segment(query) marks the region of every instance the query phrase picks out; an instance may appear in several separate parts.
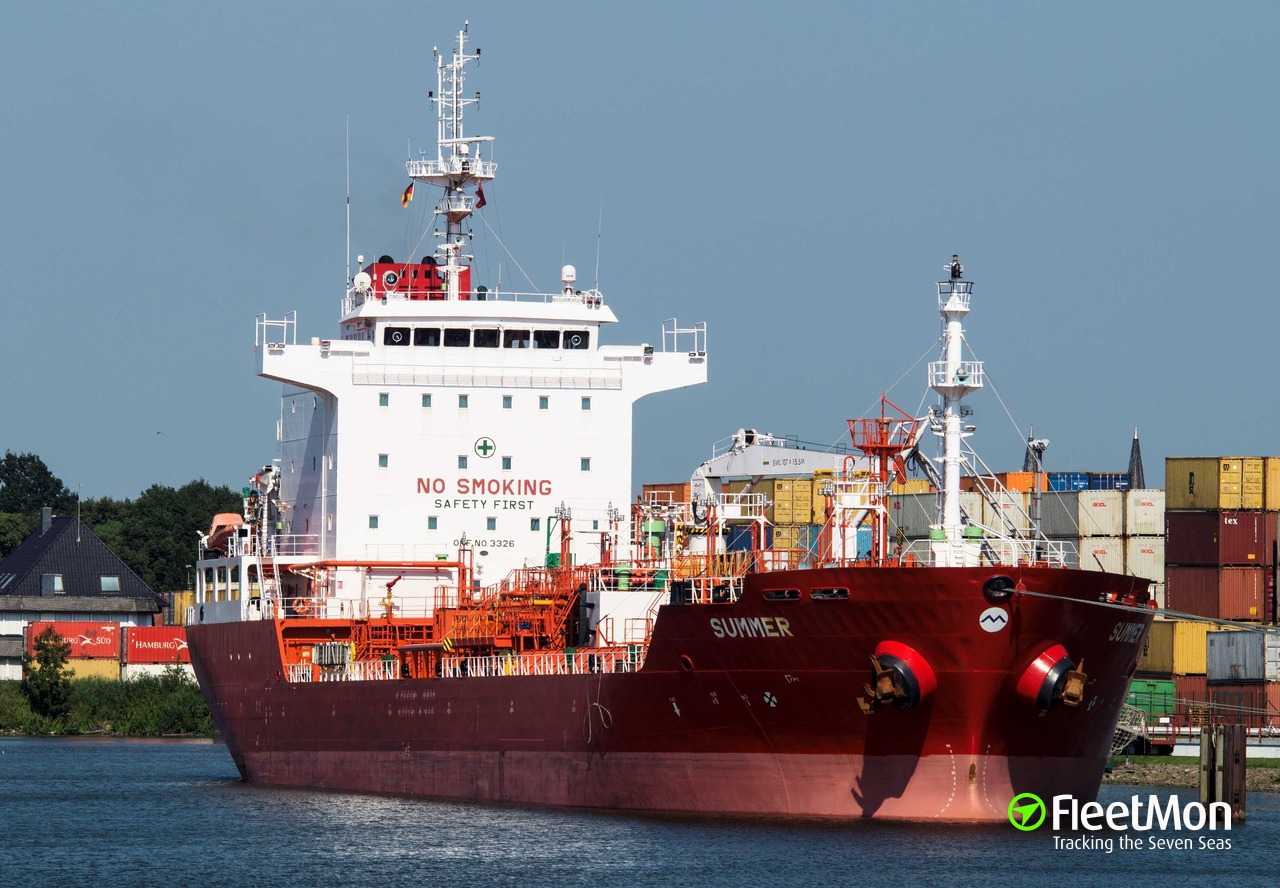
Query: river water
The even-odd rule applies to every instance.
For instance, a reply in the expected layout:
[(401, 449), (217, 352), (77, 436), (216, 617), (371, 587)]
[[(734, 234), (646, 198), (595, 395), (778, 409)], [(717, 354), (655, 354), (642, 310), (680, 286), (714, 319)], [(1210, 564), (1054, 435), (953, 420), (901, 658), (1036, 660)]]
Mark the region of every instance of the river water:
[[(1280, 844), (1280, 795), (1255, 793), (1248, 798), (1248, 820), (1228, 832), (1049, 832), (1020, 832), (1007, 824), (974, 826), (878, 822), (836, 823), (795, 820), (649, 816), (473, 805), (399, 798), (263, 788), (242, 783), (223, 745), (206, 741), (0, 738), (0, 885), (203, 886), (495, 886), (721, 886), (968, 885), (1033, 887), (1046, 885), (1099, 886), (1170, 884), (1274, 885)], [(1192, 791), (1105, 786), (1101, 802), (1157, 795), (1195, 800)], [(1191, 849), (1149, 848), (1150, 838), (1190, 838)], [(1215, 850), (1199, 847), (1201, 838), (1227, 839), (1231, 847)], [(1121, 838), (1136, 839), (1137, 848), (1121, 849)]]

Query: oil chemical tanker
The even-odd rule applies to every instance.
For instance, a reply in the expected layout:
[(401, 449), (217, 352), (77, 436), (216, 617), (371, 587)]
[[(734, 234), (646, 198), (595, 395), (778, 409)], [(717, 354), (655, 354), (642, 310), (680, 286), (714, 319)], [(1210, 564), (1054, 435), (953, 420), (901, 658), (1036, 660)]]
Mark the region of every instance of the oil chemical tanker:
[[(242, 517), (218, 515), (203, 542), (188, 633), (192, 662), (216, 724), (243, 778), (256, 783), (494, 802), (676, 812), (1000, 821), (1018, 792), (1093, 799), (1151, 614), (1146, 580), (1069, 568), (1062, 545), (1016, 535), (964, 512), (958, 490), (971, 427), (961, 399), (984, 386), (982, 364), (961, 355), (962, 328), (973, 290), (956, 259), (937, 293), (946, 332), (927, 378), (940, 403), (919, 420), (883, 401), (879, 416), (849, 422), (853, 450), (818, 461), (751, 431), (738, 433), (730, 457), (811, 468), (823, 493), (822, 532), (814, 545), (791, 549), (770, 535), (768, 499), (700, 474), (688, 499), (631, 499), (632, 403), (642, 396), (706, 381), (706, 326), (664, 322), (659, 345), (605, 345), (600, 334), (616, 318), (597, 289), (579, 289), (572, 266), (552, 293), (518, 293), (484, 285), (470, 263), (470, 221), (496, 172), (487, 137), (465, 136), (463, 86), (469, 55), (465, 27), (449, 55), (437, 54), (437, 150), (408, 164), (407, 210), (416, 186), (440, 188), (434, 250), (419, 261), (363, 260), (348, 281), (336, 337), (298, 343), (296, 316), (257, 320), (258, 374), (283, 383), (277, 458), (252, 475)], [(929, 540), (907, 547), (894, 534), (886, 493), (909, 459), (927, 469), (941, 494)], [(927, 432), (943, 442), (939, 469), (918, 450)], [(721, 539), (732, 526), (748, 543), (728, 552)]]

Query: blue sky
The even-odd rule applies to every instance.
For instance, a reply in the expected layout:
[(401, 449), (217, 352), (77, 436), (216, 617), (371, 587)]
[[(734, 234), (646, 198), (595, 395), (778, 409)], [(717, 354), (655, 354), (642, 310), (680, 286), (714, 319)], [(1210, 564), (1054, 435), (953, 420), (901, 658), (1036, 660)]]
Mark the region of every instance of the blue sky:
[[(178, 485), (199, 477), (236, 486), (273, 455), (278, 386), (253, 376), (253, 317), (298, 310), (300, 337), (332, 335), (345, 277), (344, 118), (351, 119), (352, 252), (407, 254), (429, 200), (401, 209), (405, 155), (434, 141), (432, 45), (447, 47), (465, 17), (484, 56), (467, 83), (484, 94), (467, 131), (494, 135), (499, 169), (484, 217), (540, 288), (553, 289), (564, 260), (592, 278), (601, 205), (600, 287), (621, 320), (606, 342), (656, 341), (662, 318), (709, 323), (710, 383), (637, 405), (635, 482), (683, 480), (717, 440), (744, 426), (814, 441), (845, 440), (844, 419), (865, 414), (885, 387), (908, 410), (922, 404), (924, 367), (911, 368), (938, 335), (934, 286), (945, 258), (958, 251), (977, 286), (967, 337), (997, 388), (976, 395), (977, 446), (995, 469), (1018, 468), (1027, 425), (1052, 441), (1046, 464), (1060, 470), (1124, 470), (1133, 426), (1140, 427), (1149, 483), (1161, 483), (1165, 455), (1280, 454), (1273, 364), (1278, 319), (1272, 275), (1280, 226), (1279, 6), (1273, 4), (957, 3), (330, 3), (11, 4), (0, 32), (0, 237), (14, 261), (1, 333), (0, 448), (37, 452), (68, 485), (87, 496), (133, 496), (152, 483)], [(510, 284), (517, 274), (490, 234), (477, 238), (477, 260)]]

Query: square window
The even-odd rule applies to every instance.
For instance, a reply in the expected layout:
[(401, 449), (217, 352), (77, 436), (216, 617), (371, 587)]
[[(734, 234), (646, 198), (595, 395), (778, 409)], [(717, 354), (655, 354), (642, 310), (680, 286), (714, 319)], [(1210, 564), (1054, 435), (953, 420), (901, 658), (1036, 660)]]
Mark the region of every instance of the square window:
[(379, 526), (379, 516), (375, 515), (370, 515), (368, 521), (368, 525), (370, 529), (377, 529)]
[(61, 574), (43, 574), (41, 578), (41, 595), (64, 594), (63, 578)]
[(502, 398), (502, 409), (512, 409), (512, 396), (508, 395), (504, 395)]
[(378, 394), (378, 406), (383, 407), (389, 406), (389, 393), (383, 392)]
[(512, 458), (509, 456), (502, 456), (502, 470), (507, 471), (511, 470), (512, 466)]
[(539, 410), (545, 410), (549, 409), (549, 396), (539, 396)]
[(468, 466), (468, 459), (466, 455), (458, 455), (458, 469), (466, 469)]
[(492, 531), (496, 530), (496, 518), (492, 517), (486, 518), (486, 528), (488, 531)]
[(120, 583), (119, 576), (110, 576), (104, 575), (100, 577), (100, 590), (103, 592), (120, 592)]
[(387, 468), (389, 460), (388, 454), (378, 454), (378, 466), (381, 468)]
[(437, 520), (438, 520), (436, 516), (428, 516), (427, 522), (427, 526), (428, 530), (437, 530)]
[(598, 530), (599, 528), (599, 521), (597, 520), (593, 520), (592, 523), (592, 530)]
[(424, 393), (421, 397), (421, 401), (422, 407), (427, 408), (431, 408), (431, 399), (432, 397), (430, 393)]
[(580, 463), (581, 471), (590, 471), (591, 465), (591, 459), (588, 457), (582, 457)]
[(589, 411), (591, 408), (591, 398), (585, 396), (581, 398), (581, 409), (584, 411)]
[(530, 531), (540, 531), (540, 518), (530, 518)]
[(458, 397), (458, 406), (460, 409), (464, 409), (468, 408), (469, 404), (469, 396), (465, 394), (460, 394)]

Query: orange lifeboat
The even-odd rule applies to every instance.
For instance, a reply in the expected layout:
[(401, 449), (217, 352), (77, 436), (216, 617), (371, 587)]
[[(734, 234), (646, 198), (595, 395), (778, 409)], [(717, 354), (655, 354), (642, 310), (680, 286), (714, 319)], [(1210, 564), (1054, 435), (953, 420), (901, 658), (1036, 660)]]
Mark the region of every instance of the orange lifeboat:
[(224, 552), (237, 527), (244, 525), (242, 516), (232, 513), (222, 513), (214, 515), (205, 546), (206, 550)]

